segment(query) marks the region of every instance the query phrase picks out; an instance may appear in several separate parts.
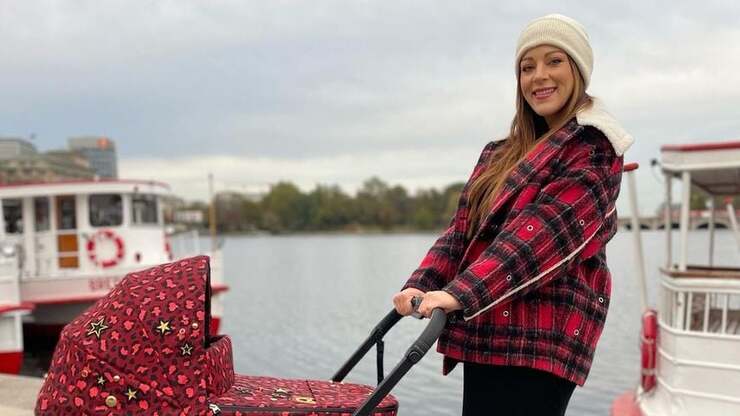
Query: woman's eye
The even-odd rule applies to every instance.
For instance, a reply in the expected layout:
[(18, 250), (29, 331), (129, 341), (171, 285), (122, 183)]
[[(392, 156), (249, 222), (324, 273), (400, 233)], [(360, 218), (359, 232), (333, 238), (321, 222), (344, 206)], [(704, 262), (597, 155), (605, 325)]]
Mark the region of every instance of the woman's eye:
[(562, 63), (562, 59), (560, 58), (555, 58), (551, 60), (550, 63), (556, 65)]
[(530, 66), (525, 66), (521, 68), (521, 72), (528, 72), (534, 67)]

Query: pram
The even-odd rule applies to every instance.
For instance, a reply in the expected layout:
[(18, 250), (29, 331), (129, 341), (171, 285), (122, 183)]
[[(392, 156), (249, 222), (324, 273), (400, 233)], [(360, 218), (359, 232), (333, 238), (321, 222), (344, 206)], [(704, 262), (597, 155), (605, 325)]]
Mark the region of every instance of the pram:
[[(435, 310), (428, 325), (387, 377), (383, 376), (383, 336), (400, 320), (401, 315), (392, 310), (377, 324), (368, 337), (329, 381), (311, 380), (294, 380), (234, 374), (232, 348), (229, 336), (210, 336), (210, 269), (208, 256), (198, 256), (128, 274), (113, 290), (65, 327), (61, 334), (36, 405), (36, 415), (75, 415), (86, 414), (115, 415), (144, 414), (148, 415), (329, 416), (396, 416), (399, 403), (389, 392), (416, 362), (422, 358), (439, 336), (447, 317), (441, 309)], [(378, 385), (374, 388), (364, 385), (342, 382), (346, 376), (374, 345), (377, 350)]]

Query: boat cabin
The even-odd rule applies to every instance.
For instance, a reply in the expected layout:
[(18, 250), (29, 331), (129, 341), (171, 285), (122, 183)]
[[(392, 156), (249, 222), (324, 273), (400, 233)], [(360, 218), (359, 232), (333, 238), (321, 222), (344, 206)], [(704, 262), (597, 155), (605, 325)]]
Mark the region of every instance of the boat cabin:
[(165, 238), (161, 198), (170, 192), (166, 184), (147, 181), (92, 181), (88, 182), (53, 183), (0, 186), (0, 240), (20, 251), (22, 278), (27, 279), (62, 278), (71, 275), (99, 275), (114, 270), (136, 269), (144, 265), (158, 264), (170, 260)]
[[(636, 403), (642, 415), (666, 415), (684, 416), (740, 414), (740, 269), (737, 265), (740, 252), (740, 237), (733, 200), (740, 192), (740, 141), (694, 145), (671, 145), (661, 147), (661, 165), (665, 188), (664, 218), (665, 246), (665, 264), (659, 268), (659, 288), (657, 310), (657, 338), (645, 339), (652, 330), (646, 330), (644, 317), (641, 339), (643, 354), (642, 384), (635, 393)], [(707, 197), (708, 230), (690, 231), (690, 204), (694, 191)], [(723, 241), (723, 258), (718, 258), (715, 224), (716, 211), (726, 209), (730, 224), (731, 242)], [(633, 227), (639, 275), (642, 285), (643, 310), (647, 310), (645, 280), (639, 227)], [(671, 226), (674, 217), (673, 190), (675, 181), (680, 181), (679, 228), (677, 237)], [(637, 224), (637, 216), (634, 176), (628, 173), (633, 217), (633, 224)], [(699, 241), (690, 247), (689, 240)], [(726, 207), (715, 207), (718, 201)], [(703, 253), (696, 251), (701, 246)]]

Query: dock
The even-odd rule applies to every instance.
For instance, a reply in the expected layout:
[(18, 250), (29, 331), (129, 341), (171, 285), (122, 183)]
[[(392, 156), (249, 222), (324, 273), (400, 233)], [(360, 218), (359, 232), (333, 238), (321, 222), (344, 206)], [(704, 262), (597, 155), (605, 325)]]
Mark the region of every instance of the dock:
[(37, 394), (41, 387), (43, 380), (40, 378), (14, 375), (0, 374), (0, 415), (7, 416), (33, 416)]

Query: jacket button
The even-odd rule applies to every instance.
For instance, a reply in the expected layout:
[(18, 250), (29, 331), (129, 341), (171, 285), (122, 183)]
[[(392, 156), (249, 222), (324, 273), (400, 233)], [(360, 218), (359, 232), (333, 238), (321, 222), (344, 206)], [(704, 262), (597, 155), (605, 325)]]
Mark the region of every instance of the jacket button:
[(105, 405), (111, 408), (116, 407), (117, 403), (117, 400), (115, 396), (111, 395), (110, 395), (105, 398)]
[(527, 228), (526, 226), (527, 231), (533, 231), (534, 227), (531, 225), (527, 225)]
[(508, 317), (509, 315), (509, 311), (503, 311), (503, 315), (504, 317)]
[(585, 224), (585, 222), (582, 218), (580, 221), (579, 219), (579, 224), (582, 226), (586, 225)]
[(512, 275), (510, 274), (506, 276), (506, 280), (509, 281), (513, 280), (512, 279)]
[(604, 303), (604, 299), (603, 297), (599, 297), (598, 300), (600, 303)]
[(580, 331), (577, 329), (574, 330), (574, 335), (577, 336), (580, 334)]

